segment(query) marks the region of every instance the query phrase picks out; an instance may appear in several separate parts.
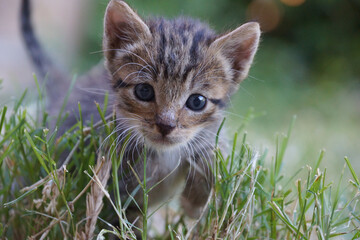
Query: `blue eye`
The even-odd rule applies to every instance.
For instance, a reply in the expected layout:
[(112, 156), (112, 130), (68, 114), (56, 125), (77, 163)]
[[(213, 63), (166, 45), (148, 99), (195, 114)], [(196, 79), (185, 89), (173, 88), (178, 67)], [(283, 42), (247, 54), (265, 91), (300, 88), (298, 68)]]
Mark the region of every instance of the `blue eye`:
[(204, 109), (206, 105), (206, 98), (203, 96), (199, 94), (192, 94), (188, 99), (186, 103), (186, 106), (190, 109), (194, 111), (200, 111)]
[(144, 83), (143, 83), (135, 86), (135, 88), (134, 93), (137, 98), (142, 101), (151, 101), (154, 99), (155, 95), (153, 87), (151, 85)]

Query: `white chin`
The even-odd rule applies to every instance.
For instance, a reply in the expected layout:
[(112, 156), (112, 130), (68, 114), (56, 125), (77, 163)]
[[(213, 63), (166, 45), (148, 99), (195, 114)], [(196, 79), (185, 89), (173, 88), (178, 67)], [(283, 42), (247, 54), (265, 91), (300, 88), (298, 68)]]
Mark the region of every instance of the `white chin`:
[(176, 149), (185, 144), (181, 141), (177, 141), (165, 138), (155, 139), (149, 139), (145, 138), (145, 142), (147, 146), (154, 150), (161, 151), (167, 151)]

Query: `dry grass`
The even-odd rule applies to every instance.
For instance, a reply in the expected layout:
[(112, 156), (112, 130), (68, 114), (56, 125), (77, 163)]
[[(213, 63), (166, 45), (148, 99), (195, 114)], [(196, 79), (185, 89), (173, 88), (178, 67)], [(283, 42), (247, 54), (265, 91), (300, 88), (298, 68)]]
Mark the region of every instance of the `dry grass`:
[[(86, 199), (86, 219), (85, 230), (77, 232), (76, 239), (81, 240), (92, 239), (94, 235), (97, 221), (98, 221), (98, 217), (102, 209), (104, 204), (103, 202), (103, 198), (105, 194), (102, 190), (106, 186), (108, 181), (110, 177), (110, 172), (112, 164), (110, 160), (105, 160), (105, 157), (101, 157), (103, 158), (98, 162), (93, 171), (94, 177), (92, 177), (96, 179), (96, 184), (93, 179), (91, 186), (90, 193), (87, 194)], [(102, 185), (102, 189), (100, 186), (97, 185)]]

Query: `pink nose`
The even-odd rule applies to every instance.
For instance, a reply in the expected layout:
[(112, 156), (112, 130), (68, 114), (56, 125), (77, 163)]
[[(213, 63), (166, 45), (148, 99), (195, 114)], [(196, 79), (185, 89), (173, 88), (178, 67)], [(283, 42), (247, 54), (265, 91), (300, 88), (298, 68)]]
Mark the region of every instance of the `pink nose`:
[(156, 123), (158, 130), (162, 135), (164, 137), (170, 133), (175, 129), (176, 125), (173, 123), (169, 123), (169, 122), (167, 123), (159, 121), (156, 122)]

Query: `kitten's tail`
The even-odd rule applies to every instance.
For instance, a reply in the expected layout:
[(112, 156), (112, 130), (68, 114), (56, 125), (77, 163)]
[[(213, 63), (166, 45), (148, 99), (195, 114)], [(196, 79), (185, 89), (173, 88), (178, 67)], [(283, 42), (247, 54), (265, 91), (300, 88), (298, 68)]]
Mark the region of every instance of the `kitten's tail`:
[(20, 13), (21, 21), (21, 28), (22, 36), (24, 40), (27, 51), (36, 69), (37, 77), (43, 80), (46, 78), (46, 84), (47, 92), (50, 98), (56, 98), (60, 96), (62, 90), (64, 90), (64, 79), (69, 79), (69, 76), (63, 72), (54, 64), (41, 46), (34, 32), (31, 22), (31, 7), (30, 0), (22, 0), (21, 5), (21, 15)]

